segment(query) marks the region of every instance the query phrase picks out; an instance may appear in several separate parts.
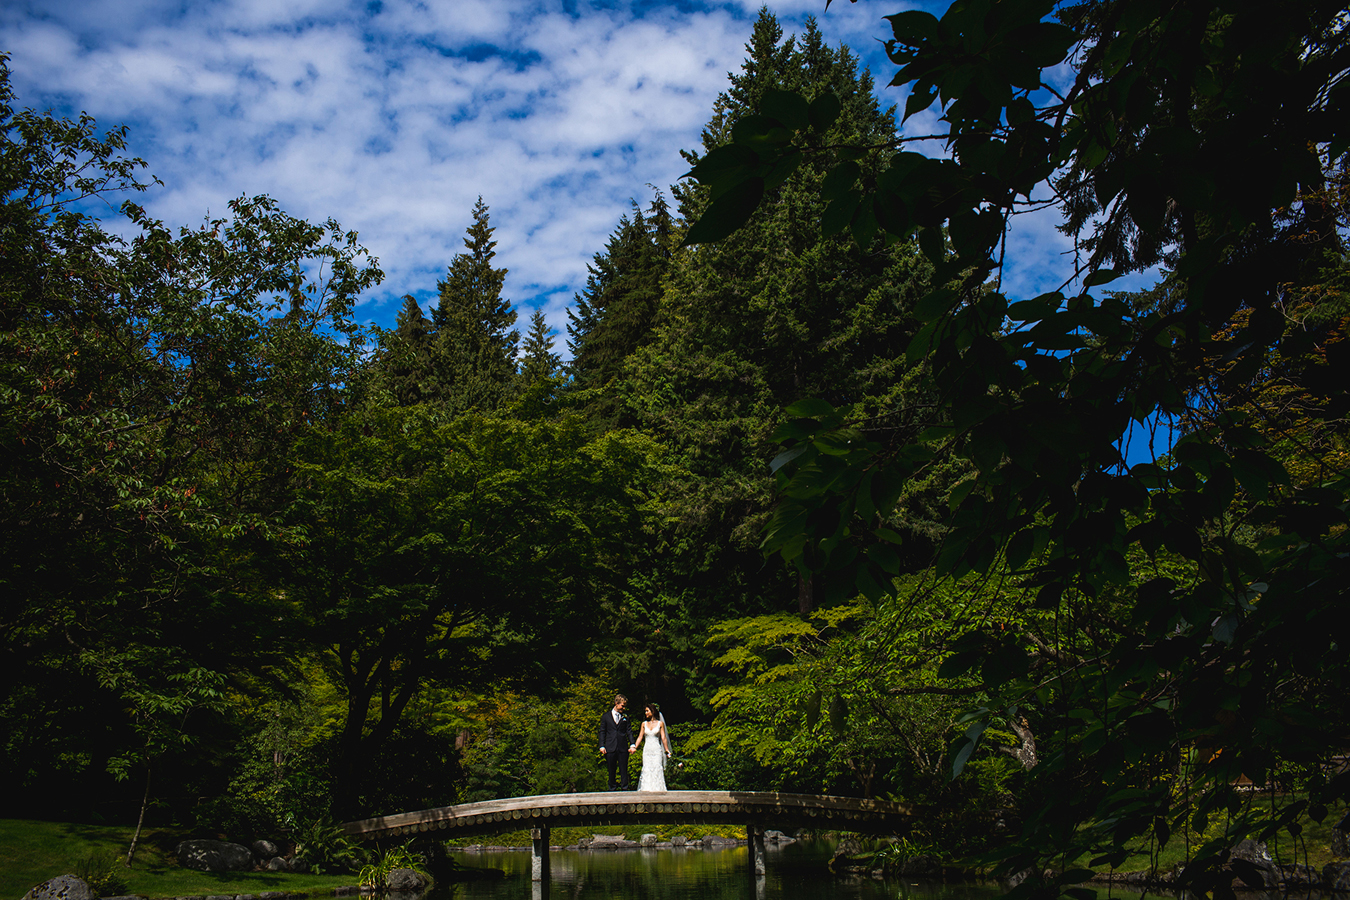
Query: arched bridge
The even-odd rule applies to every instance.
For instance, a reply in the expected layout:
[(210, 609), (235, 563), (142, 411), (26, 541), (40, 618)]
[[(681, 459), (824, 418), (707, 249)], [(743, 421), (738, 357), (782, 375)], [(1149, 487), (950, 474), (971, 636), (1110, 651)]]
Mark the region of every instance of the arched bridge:
[(549, 838), (552, 827), (643, 824), (734, 824), (747, 826), (752, 870), (763, 873), (763, 833), (766, 828), (804, 828), (892, 834), (904, 830), (913, 812), (909, 806), (889, 801), (831, 796), (764, 792), (671, 791), (667, 792), (630, 792), (626, 791), (543, 795), (492, 800), (389, 815), (346, 823), (341, 828), (356, 839), (440, 831), (447, 837), (531, 829), (535, 880), (547, 879)]

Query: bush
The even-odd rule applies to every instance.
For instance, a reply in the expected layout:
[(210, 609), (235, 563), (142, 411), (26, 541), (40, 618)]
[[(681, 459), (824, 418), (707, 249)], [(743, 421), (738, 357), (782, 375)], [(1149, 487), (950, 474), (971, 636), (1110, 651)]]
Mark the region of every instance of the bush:
[(123, 895), (128, 891), (128, 883), (121, 876), (121, 861), (118, 856), (110, 851), (103, 851), (89, 855), (77, 868), (77, 876), (89, 885), (92, 892), (99, 897)]
[(295, 860), (300, 866), (314, 874), (355, 873), (369, 862), (370, 854), (366, 849), (348, 837), (342, 829), (326, 819), (321, 819), (306, 824), (296, 832), (297, 846)]

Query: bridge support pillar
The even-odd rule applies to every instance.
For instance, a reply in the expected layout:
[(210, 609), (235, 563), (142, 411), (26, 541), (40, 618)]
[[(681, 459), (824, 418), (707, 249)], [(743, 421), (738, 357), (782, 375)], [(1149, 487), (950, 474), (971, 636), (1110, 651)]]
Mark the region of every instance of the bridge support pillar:
[(547, 882), (550, 877), (549, 867), (550, 841), (550, 826), (542, 825), (531, 829), (531, 836), (532, 844), (531, 877), (533, 882)]
[(749, 853), (749, 874), (753, 877), (766, 875), (765, 860), (765, 845), (764, 830), (762, 826), (753, 823), (747, 825), (747, 845)]

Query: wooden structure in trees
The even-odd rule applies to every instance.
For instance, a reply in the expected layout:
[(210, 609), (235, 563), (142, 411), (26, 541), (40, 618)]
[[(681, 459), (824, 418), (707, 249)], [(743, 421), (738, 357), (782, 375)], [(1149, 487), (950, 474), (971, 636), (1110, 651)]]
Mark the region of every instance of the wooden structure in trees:
[(501, 799), (395, 814), (345, 823), (341, 828), (353, 838), (364, 839), (442, 831), (448, 837), (530, 829), (532, 837), (533, 877), (537, 882), (548, 878), (549, 837), (552, 827), (646, 824), (731, 824), (747, 826), (752, 872), (764, 873), (763, 831), (767, 828), (787, 829), (804, 828), (874, 833), (896, 833), (905, 830), (912, 814), (911, 807), (890, 801), (844, 797), (766, 792), (671, 791), (667, 792), (602, 792), (543, 795)]

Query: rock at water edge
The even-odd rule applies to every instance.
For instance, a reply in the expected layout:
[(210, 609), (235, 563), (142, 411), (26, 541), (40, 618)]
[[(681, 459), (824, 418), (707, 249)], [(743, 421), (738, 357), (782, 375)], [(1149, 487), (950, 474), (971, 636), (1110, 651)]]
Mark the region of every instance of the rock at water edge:
[(68, 874), (51, 879), (30, 889), (23, 900), (96, 900), (96, 896), (85, 881), (72, 874)]
[(412, 869), (402, 868), (392, 869), (387, 878), (387, 890), (392, 893), (414, 893), (422, 890), (428, 885), (428, 879), (422, 874)]

